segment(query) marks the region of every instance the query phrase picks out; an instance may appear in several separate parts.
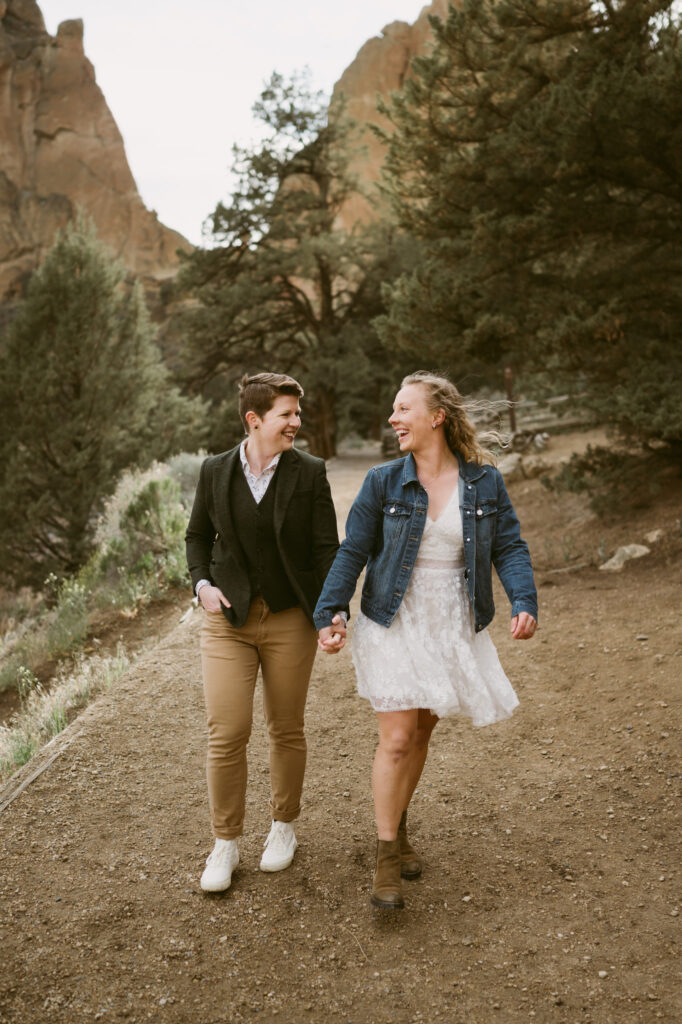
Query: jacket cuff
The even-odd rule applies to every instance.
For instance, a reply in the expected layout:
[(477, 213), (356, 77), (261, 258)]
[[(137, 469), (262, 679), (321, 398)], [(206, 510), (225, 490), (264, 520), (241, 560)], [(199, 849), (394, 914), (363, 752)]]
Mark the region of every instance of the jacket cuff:
[(512, 603), (511, 616), (512, 618), (523, 612), (526, 612), (534, 617), (535, 620), (538, 621), (538, 606), (526, 600), (519, 600)]

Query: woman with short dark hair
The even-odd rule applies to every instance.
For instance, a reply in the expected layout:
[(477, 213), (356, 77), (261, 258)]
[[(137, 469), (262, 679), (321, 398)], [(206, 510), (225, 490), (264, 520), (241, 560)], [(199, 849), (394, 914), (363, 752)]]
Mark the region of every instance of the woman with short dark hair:
[(264, 708), (270, 743), (271, 826), (260, 865), (263, 871), (278, 871), (290, 866), (297, 846), (293, 823), (298, 816), (306, 759), (304, 714), (308, 685), (317, 645), (312, 612), (338, 546), (336, 517), (323, 460), (297, 450), (293, 444), (301, 422), (302, 386), (291, 377), (268, 372), (242, 378), (239, 388), (239, 411), (247, 436), (236, 448), (204, 460), (186, 536), (187, 558), (193, 586), (204, 613), (201, 635), (202, 670), (209, 731), (207, 770), (209, 800), (215, 843), (200, 881), (204, 891), (225, 891), (239, 860), (237, 841), (243, 830), (247, 773), (246, 749), (251, 730), (253, 697), (258, 669), (262, 670)]

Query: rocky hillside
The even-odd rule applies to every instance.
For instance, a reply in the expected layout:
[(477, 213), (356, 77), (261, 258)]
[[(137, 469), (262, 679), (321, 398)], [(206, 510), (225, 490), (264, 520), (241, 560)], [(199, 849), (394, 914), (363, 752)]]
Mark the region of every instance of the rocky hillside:
[(43, 17), (36, 0), (0, 0), (0, 302), (17, 297), (25, 280), (52, 243), (56, 229), (68, 223), (79, 205), (94, 220), (100, 235), (130, 269), (149, 283), (172, 274), (177, 264), (176, 249), (190, 245), (179, 233), (166, 228), (143, 204), (127, 161), (122, 137), (95, 78), (95, 71), (83, 51), (83, 23), (79, 20), (62, 22), (55, 38), (46, 31)]
[[(383, 147), (367, 126), (372, 123), (387, 127), (387, 121), (377, 113), (377, 94), (387, 96), (394, 90), (400, 89), (409, 73), (409, 65), (413, 58), (427, 51), (432, 38), (428, 15), (445, 18), (449, 0), (435, 0), (424, 8), (413, 25), (400, 21), (395, 21), (384, 28), (381, 35), (367, 41), (336, 84), (334, 96), (345, 95), (348, 113), (362, 129), (361, 147), (353, 163), (354, 171), (365, 186), (371, 186), (378, 179), (383, 158)], [(341, 218), (347, 227), (360, 220), (371, 218), (370, 204), (358, 196), (346, 204)]]
[[(142, 201), (127, 161), (122, 137), (97, 82), (94, 69), (83, 50), (83, 23), (79, 19), (62, 22), (55, 37), (48, 34), (37, 0), (0, 0), (0, 304), (18, 298), (25, 282), (54, 240), (55, 231), (71, 220), (79, 206), (94, 219), (99, 235), (128, 267), (150, 287), (174, 273), (177, 265), (176, 249), (190, 247), (182, 236), (163, 225)], [(347, 95), (349, 114), (363, 127), (362, 148), (355, 159), (355, 170), (362, 182), (369, 186), (377, 180), (383, 156), (382, 147), (365, 126), (382, 121), (376, 110), (376, 96), (402, 87), (413, 57), (426, 51), (431, 37), (428, 14), (446, 15), (447, 0), (435, 0), (423, 10), (413, 25), (397, 20), (384, 28), (381, 35), (367, 41), (337, 83), (335, 92)], [(371, 216), (369, 204), (359, 196), (347, 204), (341, 217), (347, 226)]]

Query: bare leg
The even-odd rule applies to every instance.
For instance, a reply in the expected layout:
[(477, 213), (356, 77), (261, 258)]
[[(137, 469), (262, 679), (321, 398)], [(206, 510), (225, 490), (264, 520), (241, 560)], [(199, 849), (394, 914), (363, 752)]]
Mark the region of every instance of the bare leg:
[(409, 781), (406, 801), (402, 810), (406, 810), (419, 781), (426, 761), (431, 735), (439, 719), (427, 709), (419, 709), (417, 729), (407, 771)]
[(418, 709), (392, 712), (378, 712), (379, 740), (373, 765), (372, 782), (378, 836), (379, 840), (396, 840), (398, 827), (403, 810), (407, 807), (413, 788), (411, 767), (414, 757), (413, 749), (418, 728)]

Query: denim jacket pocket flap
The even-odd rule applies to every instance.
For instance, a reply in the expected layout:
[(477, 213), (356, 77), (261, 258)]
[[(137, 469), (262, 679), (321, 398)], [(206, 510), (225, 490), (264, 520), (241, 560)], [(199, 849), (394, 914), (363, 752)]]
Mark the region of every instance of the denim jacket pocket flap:
[(385, 515), (393, 518), (401, 516), (410, 516), (412, 512), (411, 507), (400, 501), (386, 501), (383, 507), (383, 511)]
[(475, 514), (477, 519), (497, 514), (497, 506), (494, 502), (484, 501), (476, 506)]

